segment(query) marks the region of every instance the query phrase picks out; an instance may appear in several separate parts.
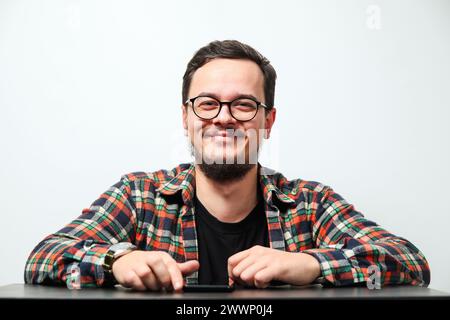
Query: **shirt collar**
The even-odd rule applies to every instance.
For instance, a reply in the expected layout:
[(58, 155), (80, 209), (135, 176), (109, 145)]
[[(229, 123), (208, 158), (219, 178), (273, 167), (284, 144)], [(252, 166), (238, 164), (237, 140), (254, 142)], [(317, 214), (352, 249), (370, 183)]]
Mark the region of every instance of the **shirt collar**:
[[(163, 195), (173, 195), (180, 192), (184, 203), (188, 205), (192, 205), (192, 201), (195, 194), (195, 167), (194, 163), (184, 163), (186, 164), (181, 164), (176, 168), (174, 177), (167, 182), (161, 185), (157, 190), (159, 192)], [(271, 204), (273, 203), (273, 193), (281, 202), (292, 205), (295, 204), (295, 200), (291, 198), (280, 190), (280, 189), (277, 185), (281, 175), (277, 172), (271, 169), (261, 166), (258, 162), (258, 174), (261, 188), (262, 188), (264, 198), (266, 203)]]

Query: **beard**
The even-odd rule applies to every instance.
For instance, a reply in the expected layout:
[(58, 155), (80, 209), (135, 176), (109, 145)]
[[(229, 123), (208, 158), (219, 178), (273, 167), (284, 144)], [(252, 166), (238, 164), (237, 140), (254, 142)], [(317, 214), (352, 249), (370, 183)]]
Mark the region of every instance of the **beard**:
[(218, 164), (212, 163), (214, 164), (208, 164), (202, 163), (197, 165), (206, 176), (212, 180), (219, 182), (227, 182), (238, 181), (242, 179), (256, 164)]
[[(200, 161), (200, 163), (197, 163), (199, 168), (204, 174), (208, 178), (214, 181), (219, 182), (234, 182), (243, 179), (246, 174), (257, 164), (253, 163), (214, 163), (205, 163), (205, 161)], [(196, 159), (196, 152), (195, 148), (192, 143), (190, 144), (191, 150), (191, 155)]]

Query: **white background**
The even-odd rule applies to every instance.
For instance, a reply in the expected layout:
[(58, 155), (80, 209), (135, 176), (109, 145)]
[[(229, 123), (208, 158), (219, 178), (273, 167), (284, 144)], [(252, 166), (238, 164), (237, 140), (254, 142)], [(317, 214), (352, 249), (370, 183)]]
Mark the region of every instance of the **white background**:
[(396, 234), (407, 238), (419, 247), (429, 260), (432, 271), (431, 287), (450, 291), (449, 209), (450, 145), (450, 1), (260, 1), (34, 1), (0, 0), (0, 261), (0, 284), (22, 282), (24, 263), (30, 251), (44, 236), (57, 230), (76, 217), (123, 174), (134, 171), (152, 171), (191, 161), (181, 128), (181, 79), (188, 61), (197, 49), (213, 40), (237, 39), (253, 46), (271, 60), (278, 73), (276, 98), (277, 116), (274, 139), (267, 150), (276, 150), (261, 163), (278, 170), (288, 177), (315, 180), (331, 186), (366, 216)]

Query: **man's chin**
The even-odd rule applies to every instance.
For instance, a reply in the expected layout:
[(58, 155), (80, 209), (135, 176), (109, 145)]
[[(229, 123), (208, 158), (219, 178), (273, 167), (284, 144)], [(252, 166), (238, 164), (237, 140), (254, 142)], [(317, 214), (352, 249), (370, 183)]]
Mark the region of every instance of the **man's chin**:
[(204, 162), (198, 164), (198, 166), (203, 173), (210, 179), (219, 182), (227, 182), (238, 181), (242, 179), (256, 164), (250, 164), (246, 163), (242, 164), (235, 163), (231, 164), (223, 163), (216, 163), (208, 164)]

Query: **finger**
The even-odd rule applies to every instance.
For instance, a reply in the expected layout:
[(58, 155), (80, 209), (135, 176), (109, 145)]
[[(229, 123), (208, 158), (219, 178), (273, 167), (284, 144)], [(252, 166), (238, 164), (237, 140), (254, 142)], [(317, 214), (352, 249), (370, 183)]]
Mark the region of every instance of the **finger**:
[(169, 272), (173, 289), (177, 291), (181, 290), (183, 286), (183, 277), (177, 263), (171, 258), (168, 259), (164, 261), (167, 267), (168, 272)]
[(230, 286), (232, 284), (234, 284), (234, 278), (232, 273), (233, 267), (228, 261), (227, 265), (227, 269), (229, 282)]
[(140, 267), (135, 270), (135, 272), (142, 282), (146, 287), (146, 288), (151, 290), (156, 291), (160, 290), (160, 285), (154, 274), (149, 266), (145, 265), (141, 267)]
[(228, 258), (228, 264), (232, 266), (233, 267), (239, 263), (242, 260), (249, 256), (251, 252), (250, 253), (251, 248), (237, 253), (233, 255)]
[(190, 260), (182, 263), (178, 263), (178, 267), (183, 275), (189, 275), (198, 270), (200, 266), (199, 262), (196, 260)]
[(238, 263), (232, 270), (232, 276), (236, 278), (240, 278), (242, 272), (252, 265), (252, 264), (256, 263), (258, 258), (254, 256), (250, 256), (246, 258)]
[(275, 279), (276, 275), (276, 271), (275, 268), (271, 267), (267, 267), (257, 272), (254, 277), (254, 283), (255, 287), (260, 288), (265, 288), (269, 285), (272, 280), (277, 280)]
[(162, 259), (162, 258), (158, 257), (158, 258), (150, 260), (150, 266), (157, 279), (163, 288), (170, 289), (168, 290), (172, 289), (171, 277), (168, 270), (166, 265)]
[(141, 291), (145, 291), (146, 287), (140, 279), (138, 275), (133, 271), (129, 271), (124, 277), (122, 282), (118, 282), (122, 285), (127, 288), (130, 288)]
[(239, 285), (245, 285), (245, 283), (237, 277), (236, 278), (233, 274), (233, 271), (234, 265), (233, 265), (229, 263), (227, 265), (228, 278), (229, 280), (229, 285), (234, 285), (234, 283), (238, 284)]
[(241, 272), (240, 277), (244, 282), (250, 285), (254, 285), (254, 277), (256, 273), (263, 269), (267, 267), (267, 262), (265, 261), (259, 261), (250, 265), (244, 270)]
[(249, 257), (253, 254), (254, 256), (254, 253), (258, 253), (257, 249), (258, 250), (264, 247), (262, 247), (258, 245), (251, 247), (252, 248), (237, 253), (232, 256), (229, 257), (227, 265), (228, 273), (231, 278), (233, 275), (232, 271), (243, 260)]
[(249, 249), (248, 249), (235, 254), (235, 255), (229, 257), (228, 259), (227, 266), (228, 274), (229, 278), (235, 278), (234, 273), (233, 275), (233, 270), (235, 267), (237, 265), (244, 259), (248, 257), (250, 254)]

